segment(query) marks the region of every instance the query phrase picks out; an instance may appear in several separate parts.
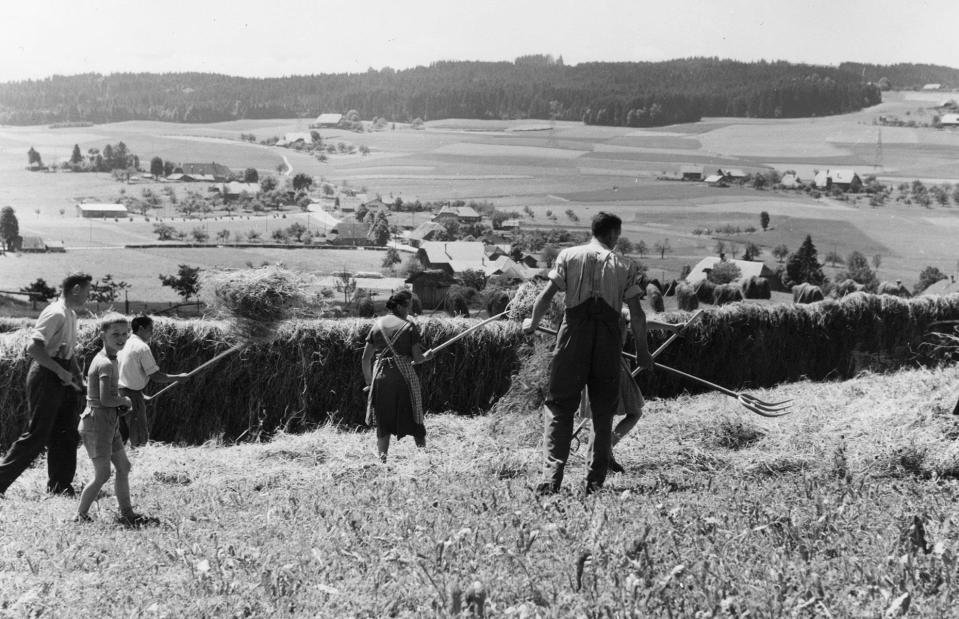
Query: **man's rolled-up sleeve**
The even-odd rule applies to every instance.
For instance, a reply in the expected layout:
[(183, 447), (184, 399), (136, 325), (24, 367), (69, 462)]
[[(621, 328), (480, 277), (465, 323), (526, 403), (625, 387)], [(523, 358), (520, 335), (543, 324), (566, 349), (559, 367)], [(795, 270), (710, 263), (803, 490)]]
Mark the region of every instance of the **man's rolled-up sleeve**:
[(567, 252), (564, 250), (559, 253), (554, 264), (554, 268), (549, 271), (548, 277), (552, 283), (556, 286), (559, 291), (565, 292), (567, 288), (566, 282), (567, 260)]
[(145, 348), (137, 353), (137, 361), (140, 365), (145, 375), (149, 376), (155, 373), (160, 369), (154, 358), (152, 352), (149, 348)]
[(63, 315), (56, 313), (47, 313), (40, 316), (30, 334), (31, 340), (40, 341), (45, 345), (54, 339), (63, 326), (65, 319)]

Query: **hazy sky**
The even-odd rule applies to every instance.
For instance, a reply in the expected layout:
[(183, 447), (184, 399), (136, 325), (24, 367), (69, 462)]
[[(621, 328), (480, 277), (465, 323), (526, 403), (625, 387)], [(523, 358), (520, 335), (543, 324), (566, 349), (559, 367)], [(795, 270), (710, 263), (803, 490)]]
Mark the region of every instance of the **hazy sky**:
[(17, 0), (3, 3), (0, 20), (0, 81), (81, 73), (197, 71), (256, 76), (365, 71), (369, 67), (405, 68), (443, 59), (470, 60), (511, 60), (521, 54), (539, 53), (561, 54), (568, 65), (592, 60), (652, 61), (693, 56), (713, 56), (746, 60), (766, 59), (834, 65), (846, 60), (888, 64), (903, 62), (933, 63), (959, 68), (956, 22), (959, 17), (959, 0), (468, 0), (272, 0), (165, 0), (158, 2), (107, 0)]

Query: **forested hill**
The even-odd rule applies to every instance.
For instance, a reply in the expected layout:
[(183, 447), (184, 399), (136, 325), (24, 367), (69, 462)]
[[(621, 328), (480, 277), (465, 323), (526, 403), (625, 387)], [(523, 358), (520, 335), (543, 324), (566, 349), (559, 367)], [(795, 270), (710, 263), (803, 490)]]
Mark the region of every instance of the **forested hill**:
[(148, 120), (187, 122), (212, 122), (246, 118), (312, 117), (324, 112), (357, 111), (362, 118), (383, 117), (392, 121), (431, 120), (446, 118), (580, 120), (590, 124), (652, 126), (695, 121), (704, 116), (796, 117), (829, 115), (857, 110), (881, 102), (879, 87), (862, 81), (861, 73), (822, 66), (698, 58), (645, 63), (616, 63), (598, 62), (568, 65), (549, 56), (526, 56), (512, 62), (443, 61), (406, 70), (385, 69), (356, 74), (330, 74), (276, 78), (248, 78), (200, 73), (77, 75), (0, 84), (0, 124), (46, 124), (54, 122)]
[(879, 84), (882, 89), (907, 90), (920, 88), (927, 84), (941, 84), (942, 88), (947, 89), (959, 88), (959, 69), (937, 65), (904, 63), (891, 65), (878, 65), (847, 62), (840, 64), (839, 68), (864, 78), (869, 81)]

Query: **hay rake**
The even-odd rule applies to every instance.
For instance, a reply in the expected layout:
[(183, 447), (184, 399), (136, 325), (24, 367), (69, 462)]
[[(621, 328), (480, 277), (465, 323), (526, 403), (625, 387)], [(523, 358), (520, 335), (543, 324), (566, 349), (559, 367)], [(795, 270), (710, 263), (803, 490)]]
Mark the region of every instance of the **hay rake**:
[[(659, 363), (654, 363), (654, 367), (680, 376), (734, 398), (746, 409), (758, 415), (769, 418), (781, 417), (790, 413), (791, 399), (779, 402), (767, 402), (748, 394), (729, 389), (676, 369)], [(651, 354), (651, 358), (655, 359), (674, 341), (679, 337), (683, 329), (674, 333), (655, 351)], [(579, 443), (578, 435), (588, 421), (584, 419), (574, 431), (573, 438)], [(702, 314), (702, 309), (689, 318), (684, 328), (690, 324)], [(546, 327), (538, 326), (539, 330), (549, 334), (556, 335), (556, 331)], [(635, 360), (636, 356), (623, 351), (624, 356)], [(638, 368), (631, 373), (634, 377), (644, 368)]]

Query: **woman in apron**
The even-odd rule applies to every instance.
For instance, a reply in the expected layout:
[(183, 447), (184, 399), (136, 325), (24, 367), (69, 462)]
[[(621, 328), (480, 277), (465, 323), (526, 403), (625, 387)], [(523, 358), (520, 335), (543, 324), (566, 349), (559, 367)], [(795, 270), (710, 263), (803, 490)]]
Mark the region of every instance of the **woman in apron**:
[(422, 397), (419, 379), (412, 365), (428, 360), (422, 353), (419, 328), (408, 317), (412, 299), (412, 292), (404, 290), (392, 295), (385, 305), (389, 313), (376, 320), (368, 336), (362, 359), (362, 367), (368, 390), (368, 397), (366, 419), (367, 424), (376, 425), (378, 453), (382, 462), (386, 462), (391, 435), (400, 439), (407, 435), (413, 436), (416, 446), (423, 449), (426, 444)]

